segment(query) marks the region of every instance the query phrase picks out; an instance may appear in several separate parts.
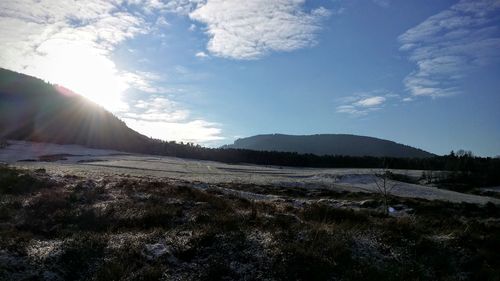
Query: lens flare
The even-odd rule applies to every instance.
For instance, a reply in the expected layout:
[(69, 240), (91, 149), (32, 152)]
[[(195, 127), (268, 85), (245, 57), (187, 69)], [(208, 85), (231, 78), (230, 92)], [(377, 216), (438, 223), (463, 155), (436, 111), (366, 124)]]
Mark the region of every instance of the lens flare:
[(106, 52), (95, 47), (66, 41), (58, 43), (56, 39), (49, 42), (44, 42), (43, 47), (40, 51), (44, 52), (46, 55), (37, 57), (38, 61), (32, 64), (37, 66), (36, 72), (42, 77), (52, 83), (61, 85), (81, 95), (113, 112), (116, 112), (126, 108), (126, 104), (122, 100), (122, 96), (128, 85), (125, 78), (121, 76), (114, 63), (108, 57)]

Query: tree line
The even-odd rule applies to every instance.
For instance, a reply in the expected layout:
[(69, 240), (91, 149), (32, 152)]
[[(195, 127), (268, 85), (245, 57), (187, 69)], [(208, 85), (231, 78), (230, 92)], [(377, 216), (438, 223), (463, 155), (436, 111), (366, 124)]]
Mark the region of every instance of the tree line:
[(243, 163), (263, 165), (298, 167), (331, 168), (368, 168), (424, 170), (431, 171), (448, 171), (447, 182), (458, 182), (483, 186), (500, 185), (500, 158), (482, 157), (475, 156), (472, 152), (460, 150), (456, 152), (452, 151), (448, 155), (423, 158), (370, 157), (368, 156), (360, 157), (337, 155), (329, 155), (301, 154), (293, 152), (260, 151), (226, 148), (209, 148), (191, 144), (186, 144), (153, 139), (149, 139), (147, 145), (134, 148), (132, 152), (205, 160), (216, 161), (234, 164)]

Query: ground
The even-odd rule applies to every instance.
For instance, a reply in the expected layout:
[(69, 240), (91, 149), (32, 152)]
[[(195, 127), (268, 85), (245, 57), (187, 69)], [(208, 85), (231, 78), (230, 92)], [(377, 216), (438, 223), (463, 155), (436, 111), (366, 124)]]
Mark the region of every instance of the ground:
[[(373, 191), (373, 171), (362, 170), (298, 169), (236, 165), (152, 156), (96, 154), (74, 157), (75, 152), (43, 153), (26, 155), (37, 161), (12, 161), (0, 167), (0, 280), (500, 280), (500, 213), (497, 199), (445, 191), (432, 187), (392, 182), (403, 187), (389, 198), (391, 212), (386, 214), (381, 195)], [(418, 176), (420, 171), (400, 171), (409, 176)]]

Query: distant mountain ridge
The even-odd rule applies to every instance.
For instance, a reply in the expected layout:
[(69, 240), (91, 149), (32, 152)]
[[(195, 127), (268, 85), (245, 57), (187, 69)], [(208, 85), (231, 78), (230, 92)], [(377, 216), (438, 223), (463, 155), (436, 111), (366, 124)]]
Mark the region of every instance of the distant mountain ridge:
[(258, 135), (246, 138), (237, 139), (234, 144), (224, 146), (224, 148), (247, 149), (261, 151), (295, 152), (302, 154), (329, 155), (360, 156), (387, 157), (410, 158), (421, 158), (432, 157), (436, 155), (423, 150), (391, 141), (365, 136), (342, 134), (293, 135), (277, 134), (268, 134), (264, 135)]

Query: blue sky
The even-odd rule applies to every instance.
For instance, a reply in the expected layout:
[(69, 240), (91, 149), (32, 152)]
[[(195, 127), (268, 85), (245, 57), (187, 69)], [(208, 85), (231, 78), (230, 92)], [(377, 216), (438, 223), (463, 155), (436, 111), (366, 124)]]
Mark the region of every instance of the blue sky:
[(188, 141), (213, 146), (230, 143), (236, 138), (265, 133), (309, 134), (324, 133), (350, 133), (385, 138), (440, 154), (459, 149), (471, 150), (478, 155), (491, 156), (500, 155), (500, 0), (461, 1), (401, 0), (332, 0), (316, 1), (294, 0), (173, 0), (85, 1), (23, 0), (0, 2), (0, 66), (33, 75), (67, 87), (88, 97), (112, 111), (131, 127), (149, 136), (170, 140)]

